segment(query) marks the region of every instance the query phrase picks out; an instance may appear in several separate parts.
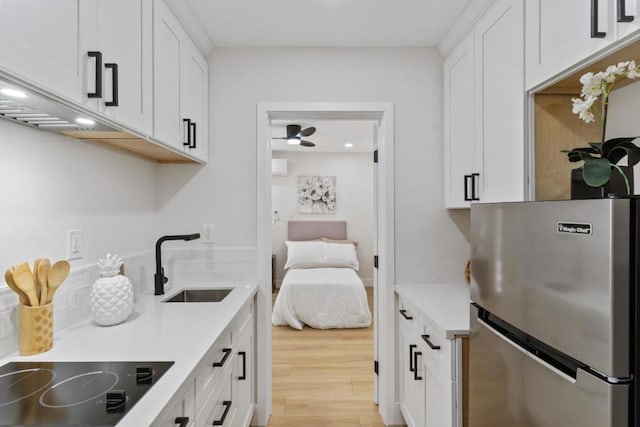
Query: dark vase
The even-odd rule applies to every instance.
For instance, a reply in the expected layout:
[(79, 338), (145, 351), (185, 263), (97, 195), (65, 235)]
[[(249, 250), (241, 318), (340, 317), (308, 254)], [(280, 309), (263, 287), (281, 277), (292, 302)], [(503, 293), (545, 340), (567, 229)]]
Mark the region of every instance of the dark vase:
[(628, 194), (627, 189), (623, 178), (617, 169), (612, 168), (610, 181), (600, 187), (591, 187), (585, 183), (582, 174), (582, 168), (571, 169), (571, 200), (584, 199), (595, 199), (606, 198), (610, 195), (622, 197), (626, 197), (630, 194), (634, 194), (633, 175), (633, 168), (625, 166), (620, 166), (629, 181), (630, 191)]

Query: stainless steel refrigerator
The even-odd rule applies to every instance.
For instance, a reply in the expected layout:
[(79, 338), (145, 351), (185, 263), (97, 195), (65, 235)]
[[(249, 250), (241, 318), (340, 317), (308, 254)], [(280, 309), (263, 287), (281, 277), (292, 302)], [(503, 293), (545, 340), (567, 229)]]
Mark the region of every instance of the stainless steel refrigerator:
[(638, 372), (638, 294), (637, 287), (640, 250), (640, 201), (636, 199), (588, 200), (486, 204), (476, 204), (471, 207), (471, 327), (469, 362), (469, 425), (473, 427), (575, 427), (639, 426), (636, 376)]

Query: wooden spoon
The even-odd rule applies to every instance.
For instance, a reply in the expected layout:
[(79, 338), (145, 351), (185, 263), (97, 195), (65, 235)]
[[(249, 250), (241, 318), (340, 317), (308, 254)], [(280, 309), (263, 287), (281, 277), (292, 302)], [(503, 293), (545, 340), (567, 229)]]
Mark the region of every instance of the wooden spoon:
[(40, 297), (41, 293), (40, 288), (38, 277), (38, 266), (42, 260), (43, 259), (37, 258), (34, 261), (33, 270), (33, 274), (35, 289), (37, 299), (40, 301)]
[(42, 259), (38, 265), (37, 274), (37, 282), (40, 289), (40, 306), (47, 304), (48, 286), (48, 275), (50, 268), (50, 259)]
[(53, 264), (50, 269), (48, 274), (47, 293), (47, 303), (51, 302), (53, 298), (54, 294), (59, 286), (63, 283), (67, 276), (70, 270), (70, 266), (69, 262), (65, 260), (61, 260)]
[(18, 288), (13, 280), (13, 275), (10, 269), (7, 269), (5, 273), (5, 280), (10, 289), (11, 289), (19, 296), (20, 302), (24, 305), (29, 305), (29, 301), (26, 295), (23, 291)]
[(29, 301), (29, 305), (36, 307), (40, 304), (36, 294), (34, 280), (32, 272), (28, 263), (27, 262), (17, 265), (13, 271), (13, 280), (17, 287), (24, 292), (27, 297)]

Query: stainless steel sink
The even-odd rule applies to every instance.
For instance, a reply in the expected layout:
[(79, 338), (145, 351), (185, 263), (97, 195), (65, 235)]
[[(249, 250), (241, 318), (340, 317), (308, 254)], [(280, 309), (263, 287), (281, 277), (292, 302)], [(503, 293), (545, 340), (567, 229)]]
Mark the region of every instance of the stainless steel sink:
[(177, 302), (184, 303), (207, 302), (221, 302), (233, 289), (231, 288), (224, 289), (185, 289), (168, 299), (162, 302)]

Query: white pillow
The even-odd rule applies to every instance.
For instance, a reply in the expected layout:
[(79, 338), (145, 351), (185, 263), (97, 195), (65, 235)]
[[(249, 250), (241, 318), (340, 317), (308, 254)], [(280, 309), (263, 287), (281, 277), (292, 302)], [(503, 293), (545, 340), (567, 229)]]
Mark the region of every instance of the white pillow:
[(287, 251), (287, 261), (284, 267), (285, 270), (291, 268), (315, 268), (323, 266), (324, 258), (324, 242), (318, 241), (286, 241)]
[(323, 266), (326, 267), (347, 268), (351, 268), (357, 271), (359, 268), (359, 264), (355, 247), (353, 244), (335, 243), (329, 243), (323, 242), (325, 246), (324, 249), (324, 261)]

